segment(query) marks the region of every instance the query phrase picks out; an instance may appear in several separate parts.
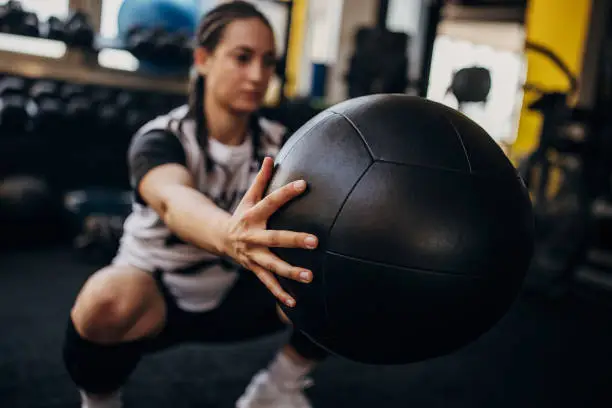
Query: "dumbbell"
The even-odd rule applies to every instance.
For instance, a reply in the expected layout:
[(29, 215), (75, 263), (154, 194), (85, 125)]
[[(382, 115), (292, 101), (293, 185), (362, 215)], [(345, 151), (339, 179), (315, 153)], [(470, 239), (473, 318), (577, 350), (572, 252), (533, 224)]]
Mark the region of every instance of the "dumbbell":
[(106, 87), (99, 87), (92, 91), (92, 104), (96, 114), (97, 123), (98, 123), (101, 131), (104, 135), (104, 137), (108, 137), (108, 132), (116, 133), (118, 129), (122, 126), (122, 121), (121, 117), (122, 113), (122, 109), (117, 105), (117, 91)]
[(191, 57), (191, 50), (188, 35), (182, 32), (177, 32), (175, 33), (161, 33), (155, 44), (155, 52), (156, 58), (161, 59), (175, 65), (181, 65), (189, 62)]
[(7, 133), (21, 133), (27, 130), (29, 119), (29, 115), (27, 109), (27, 84), (22, 78), (12, 77), (6, 77), (0, 81), (0, 131), (2, 134)]
[(104, 87), (99, 87), (92, 91), (92, 104), (97, 116), (97, 120), (104, 134), (109, 131), (113, 132), (122, 125), (121, 117), (122, 111), (116, 101), (117, 98), (115, 90)]
[(83, 94), (78, 94), (80, 95), (75, 95), (66, 101), (66, 119), (73, 124), (83, 124), (81, 123), (92, 124), (88, 120), (92, 115), (91, 103), (91, 99)]
[(95, 36), (89, 17), (86, 13), (77, 10), (70, 13), (64, 25), (65, 41), (68, 45), (83, 48), (92, 49)]
[(34, 83), (31, 87), (29, 93), (30, 97), (36, 102), (38, 103), (40, 98), (51, 97), (60, 98), (59, 88), (58, 84), (54, 81), (48, 80), (41, 80)]
[(84, 85), (73, 83), (66, 83), (61, 87), (60, 92), (60, 97), (65, 101), (66, 101), (74, 96), (83, 95), (87, 93), (87, 89)]
[(158, 59), (158, 42), (166, 33), (164, 29), (160, 27), (150, 28), (134, 27), (128, 31), (126, 43), (126, 50), (133, 54), (137, 59), (148, 60), (153, 60)]
[(2, 32), (13, 33), (16, 27), (18, 27), (22, 21), (25, 13), (20, 2), (18, 1), (10, 0), (5, 4), (0, 7), (0, 29)]
[(68, 125), (74, 129), (84, 130), (82, 126), (92, 124), (93, 111), (92, 100), (91, 96), (87, 89), (84, 85), (69, 83), (63, 86), (60, 92), (60, 95), (65, 104), (65, 115)]
[(173, 32), (166, 32), (162, 30), (159, 30), (158, 36), (154, 41), (154, 45), (155, 49), (153, 55), (154, 60), (165, 65), (176, 66), (187, 65), (191, 63), (192, 59), (192, 49), (189, 35), (183, 31)]
[(91, 93), (92, 97), (92, 101), (94, 105), (98, 106), (107, 103), (114, 103), (116, 91), (110, 88), (104, 87), (98, 87), (93, 89)]
[(20, 16), (18, 24), (10, 27), (10, 33), (24, 36), (39, 37), (40, 33), (39, 25), (39, 21), (37, 15), (31, 12), (23, 12)]
[(91, 99), (87, 94), (87, 90), (84, 85), (68, 83), (63, 86), (60, 92), (61, 97), (66, 105), (66, 116), (69, 121), (81, 119), (89, 113), (91, 109)]
[(48, 18), (46, 24), (46, 32), (45, 37), (49, 39), (63, 42), (66, 41), (66, 35), (64, 22), (57, 17), (52, 16)]
[(24, 11), (20, 2), (14, 1), (9, 1), (4, 6), (0, 6), (0, 23), (1, 31), (13, 34), (38, 37), (40, 33), (39, 28), (39, 21), (37, 15), (34, 13)]
[(26, 96), (28, 91), (28, 86), (26, 80), (22, 78), (18, 77), (10, 76), (6, 76), (0, 80), (0, 97), (7, 93), (20, 93)]
[(64, 126), (65, 116), (66, 115), (65, 106), (59, 98), (44, 97), (40, 99), (37, 105), (37, 109), (36, 113), (32, 118), (33, 131), (40, 135), (44, 133), (48, 134), (60, 130)]
[(115, 101), (115, 105), (121, 113), (122, 127), (124, 131), (131, 135), (150, 118), (143, 112), (143, 107), (146, 103), (147, 97), (135, 91), (121, 90), (117, 95)]
[(43, 80), (37, 82), (31, 87), (30, 92), (31, 101), (33, 105), (32, 122), (32, 132), (38, 135), (42, 135), (55, 133), (61, 129), (65, 120), (65, 106), (60, 96), (59, 86), (56, 82)]
[(23, 19), (22, 24), (18, 27), (18, 31), (15, 33), (21, 35), (35, 37), (40, 37), (40, 26), (38, 17), (35, 13), (31, 12), (26, 12)]
[(116, 104), (107, 101), (103, 103), (99, 106), (97, 110), (98, 120), (104, 130), (114, 129), (118, 129), (121, 128), (123, 124), (122, 119), (122, 113)]

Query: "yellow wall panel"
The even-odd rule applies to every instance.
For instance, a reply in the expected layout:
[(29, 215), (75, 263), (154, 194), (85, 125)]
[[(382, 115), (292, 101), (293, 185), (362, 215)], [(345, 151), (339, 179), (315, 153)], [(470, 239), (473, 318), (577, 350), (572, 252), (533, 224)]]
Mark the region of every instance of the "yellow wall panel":
[[(580, 74), (590, 16), (591, 0), (529, 0), (526, 15), (526, 37), (527, 41), (538, 43), (547, 47), (560, 57), (575, 74)], [(540, 85), (545, 89), (553, 89), (566, 90), (568, 86), (568, 81), (560, 70), (544, 57), (531, 51), (527, 51), (527, 82)], [(512, 149), (512, 158), (521, 157), (533, 149), (537, 143), (541, 124), (541, 117), (536, 113), (529, 112), (526, 108), (537, 95), (527, 92), (525, 96), (519, 124), (518, 137)]]

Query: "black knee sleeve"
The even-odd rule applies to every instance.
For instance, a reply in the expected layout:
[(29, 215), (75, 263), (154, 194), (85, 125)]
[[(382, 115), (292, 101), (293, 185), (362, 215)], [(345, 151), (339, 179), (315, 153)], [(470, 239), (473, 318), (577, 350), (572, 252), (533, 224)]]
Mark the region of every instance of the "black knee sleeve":
[(315, 361), (320, 361), (325, 359), (330, 353), (324, 349), (316, 344), (300, 331), (293, 329), (289, 340), (289, 344), (296, 350), (298, 354), (307, 359)]
[(94, 394), (106, 394), (118, 390), (126, 381), (137, 365), (143, 353), (143, 347), (141, 342), (131, 342), (114, 345), (100, 345), (83, 338), (77, 332), (71, 319), (69, 319), (65, 335), (63, 350), (63, 357), (66, 369), (77, 386), (87, 392)]

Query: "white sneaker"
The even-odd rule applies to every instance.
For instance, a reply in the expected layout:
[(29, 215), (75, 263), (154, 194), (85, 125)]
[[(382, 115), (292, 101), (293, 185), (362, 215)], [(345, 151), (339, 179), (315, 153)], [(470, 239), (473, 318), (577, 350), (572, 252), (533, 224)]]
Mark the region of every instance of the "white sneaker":
[(103, 398), (93, 398), (81, 390), (80, 389), (81, 401), (81, 408), (122, 408), (122, 397), (121, 392), (117, 392), (107, 396)]
[(272, 381), (267, 371), (264, 370), (255, 375), (244, 393), (239, 399), (236, 404), (236, 408), (312, 408), (308, 400), (302, 391), (312, 385), (312, 380), (308, 378), (304, 378), (296, 383), (286, 384), (278, 384)]

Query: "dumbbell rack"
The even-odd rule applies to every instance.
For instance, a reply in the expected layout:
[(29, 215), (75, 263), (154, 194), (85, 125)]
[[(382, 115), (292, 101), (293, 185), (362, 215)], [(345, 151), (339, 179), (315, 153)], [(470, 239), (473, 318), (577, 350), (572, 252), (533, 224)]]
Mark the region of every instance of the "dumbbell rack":
[[(119, 87), (128, 89), (148, 91), (160, 91), (172, 93), (186, 93), (188, 81), (186, 75), (154, 75), (108, 68), (100, 66), (97, 59), (98, 53), (80, 49), (66, 47), (65, 54), (59, 58), (47, 57), (14, 51), (0, 50), (0, 71), (6, 74), (30, 78), (62, 80), (78, 83), (106, 86)], [(9, 40), (35, 44), (39, 47), (65, 47), (63, 43), (51, 40), (18, 36), (18, 35), (0, 33), (0, 43)]]
[[(126, 187), (125, 150), (131, 136), (140, 123), (162, 113), (159, 108), (169, 103), (174, 107), (183, 100), (188, 88), (187, 66), (182, 73), (154, 74), (143, 70), (113, 69), (102, 65), (100, 56), (107, 51), (129, 53), (119, 41), (96, 37), (92, 45), (84, 46), (48, 38), (23, 35), (13, 32), (0, 32), (0, 77), (16, 77), (24, 81), (28, 90), (33, 83), (47, 80), (63, 87), (82, 87), (81, 92), (95, 92), (101, 88), (110, 88), (112, 101), (105, 99), (93, 103), (93, 94), (73, 97), (63, 92), (56, 108), (67, 114), (59, 127), (40, 126), (39, 116), (32, 116), (31, 110), (24, 114), (24, 103), (17, 107), (18, 122), (8, 121), (0, 136), (0, 178), (15, 172), (39, 175), (52, 180), (54, 189), (64, 190), (91, 184), (118, 187)], [(90, 15), (93, 32), (99, 32), (99, 18), (101, 2), (97, 0), (84, 1), (70, 0), (70, 8)], [(133, 99), (128, 109), (124, 108), (125, 98), (117, 99), (119, 93), (127, 93), (128, 100), (133, 97), (157, 106), (136, 107)], [(111, 123), (107, 116), (110, 111), (97, 115), (109, 102), (122, 106)], [(283, 94), (285, 75), (281, 75), (281, 85), (277, 89)], [(287, 38), (291, 22), (291, 12), (289, 12), (286, 30)], [(266, 103), (266, 108), (275, 109), (276, 102)], [(292, 1), (280, 1), (288, 6), (291, 11)], [(26, 90), (25, 100), (33, 97)], [(160, 98), (147, 98), (156, 93)], [(20, 123), (12, 128), (8, 123)], [(289, 44), (285, 44), (285, 56)], [(113, 130), (107, 132), (109, 125)]]
[[(140, 71), (134, 72), (103, 67), (99, 64), (97, 59), (98, 53), (104, 49), (112, 49), (119, 51), (124, 49), (123, 45), (114, 40), (101, 39), (97, 36), (93, 50), (82, 49), (77, 47), (67, 47), (66, 53), (60, 58), (51, 58), (0, 49), (0, 73), (30, 78), (63, 80), (78, 83), (100, 86), (120, 87), (127, 89), (145, 91), (157, 91), (181, 94), (185, 93), (188, 87), (188, 80), (187, 73), (156, 75)], [(69, 10), (78, 10), (87, 15), (95, 33), (99, 33), (102, 10), (102, 0), (69, 0)], [(289, 45), (289, 38), (292, 21), (293, 0), (265, 0), (271, 3), (282, 4), (288, 8), (285, 32), (285, 43), (283, 58), (287, 57)], [(60, 47), (62, 42), (39, 38), (0, 33), (0, 45), (4, 39), (21, 37), (22, 41), (38, 41), (39, 47), (45, 47), (45, 41)], [(282, 69), (279, 73), (278, 95), (282, 101), (285, 96), (286, 77), (285, 66), (285, 59), (281, 60)]]
[[(102, 0), (69, 0), (69, 9), (76, 14), (81, 14), (87, 19), (94, 34), (94, 43), (92, 49), (82, 48), (78, 46), (73, 47), (61, 41), (54, 41), (46, 38), (32, 37), (0, 33), (0, 44), (9, 42), (30, 44), (30, 48), (36, 48), (41, 49), (47, 47), (57, 49), (65, 48), (66, 52), (59, 58), (52, 58), (16, 51), (7, 51), (5, 47), (0, 47), (0, 72), (6, 74), (29, 78), (60, 80), (97, 86), (119, 87), (131, 90), (168, 92), (173, 93), (184, 93), (187, 88), (187, 79), (185, 74), (156, 76), (139, 71), (131, 72), (123, 70), (106, 68), (98, 64), (98, 55), (104, 48), (121, 49), (120, 45), (101, 41), (99, 36), (102, 10)], [(47, 37), (41, 33), (41, 37)]]
[[(156, 94), (169, 96), (173, 100), (181, 100), (188, 87), (188, 79), (186, 75), (152, 75), (141, 72), (133, 72), (116, 69), (105, 68), (98, 63), (98, 51), (66, 46), (63, 42), (4, 33), (0, 33), (0, 77), (15, 77), (38, 82), (45, 80), (83, 86), (90, 88), (111, 88), (137, 94)], [(3, 132), (0, 149), (2, 164), (0, 178), (7, 175), (5, 171), (15, 171), (36, 174), (45, 173), (56, 180), (55, 188), (77, 186), (91, 182), (123, 186), (128, 182), (125, 178), (127, 173), (121, 164), (125, 161), (125, 148), (131, 132), (124, 129), (112, 136), (115, 140), (111, 142), (105, 142), (93, 136), (98, 124), (91, 123), (92, 129), (81, 129), (87, 137), (82, 143), (71, 143), (71, 147), (67, 149), (57, 147), (62, 143), (66, 143), (66, 135), (49, 134), (35, 137), (30, 130), (24, 135)], [(26, 52), (28, 50), (55, 51), (42, 53)], [(94, 169), (107, 162), (106, 170)], [(45, 159), (49, 154), (54, 155), (55, 159)], [(149, 112), (150, 118), (160, 112)], [(77, 172), (69, 170), (72, 168), (80, 168)], [(35, 165), (29, 164), (34, 156)], [(51, 176), (51, 168), (56, 176)]]

